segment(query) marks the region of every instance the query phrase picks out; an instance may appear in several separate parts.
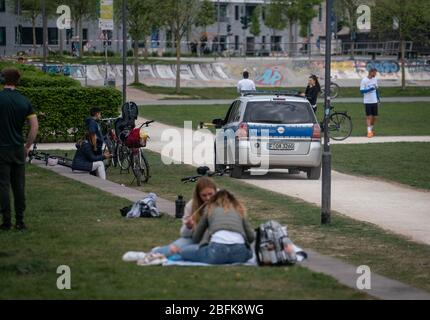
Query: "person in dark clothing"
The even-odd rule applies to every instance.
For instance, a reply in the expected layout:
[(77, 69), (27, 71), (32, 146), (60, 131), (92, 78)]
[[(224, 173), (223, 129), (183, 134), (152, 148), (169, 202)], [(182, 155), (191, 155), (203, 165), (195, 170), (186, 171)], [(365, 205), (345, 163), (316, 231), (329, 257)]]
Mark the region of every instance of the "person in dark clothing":
[(96, 144), (97, 148), (96, 151), (96, 155), (102, 155), (103, 139), (99, 123), (97, 122), (101, 120), (101, 112), (100, 108), (96, 107), (95, 107), (90, 110), (90, 117), (89, 117), (85, 120), (85, 124), (87, 129), (90, 134), (95, 136), (96, 138)]
[[(12, 188), (14, 199), (14, 205), (16, 216), (16, 230), (22, 230), (27, 229), (24, 220), (24, 212), (26, 207), (25, 196), (25, 159), (37, 135), (39, 126), (37, 117), (33, 108), (29, 100), (15, 90), (19, 82), (21, 76), (18, 70), (14, 68), (5, 68), (1, 73), (4, 80), (4, 90), (0, 92), (0, 208), (3, 218), (3, 222), (0, 229), (6, 231), (11, 230), (12, 224), (10, 198), (10, 188)], [(30, 125), (30, 129), (26, 143), (24, 145), (23, 127), (26, 122)]]
[(77, 151), (73, 160), (72, 165), (72, 170), (74, 171), (95, 172), (96, 176), (106, 181), (106, 175), (105, 166), (103, 160), (113, 157), (110, 154), (106, 153), (102, 155), (97, 155), (96, 152), (97, 147), (96, 143), (96, 139), (94, 135), (89, 132), (88, 131), (84, 139), (76, 144)]
[(318, 97), (321, 92), (321, 87), (319, 83), (318, 77), (314, 75), (311, 75), (309, 79), (308, 85), (304, 94), (304, 95), (309, 101), (315, 113), (317, 112), (317, 103)]

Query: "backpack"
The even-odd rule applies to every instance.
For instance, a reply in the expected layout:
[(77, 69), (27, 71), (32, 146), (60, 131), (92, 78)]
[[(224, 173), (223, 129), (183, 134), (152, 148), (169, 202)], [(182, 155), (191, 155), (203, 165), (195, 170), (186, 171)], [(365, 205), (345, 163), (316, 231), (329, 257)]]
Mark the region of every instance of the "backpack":
[(262, 224), (256, 230), (256, 240), (255, 249), (257, 261), (259, 265), (273, 265), (277, 266), (286, 265), (292, 265), (298, 262), (293, 243), (288, 237), (287, 227), (282, 225), (278, 222), (273, 220)]
[(156, 194), (151, 193), (144, 198), (144, 199), (137, 201), (134, 205), (130, 206), (120, 209), (121, 215), (127, 218), (159, 218), (163, 215), (161, 214), (156, 206), (156, 202), (157, 198)]
[(138, 117), (138, 106), (133, 102), (126, 102), (122, 107), (122, 113), (121, 117), (116, 120), (114, 124), (115, 128), (115, 132), (122, 142), (125, 142), (127, 138), (130, 133), (136, 126), (136, 121)]
[(122, 118), (134, 124), (135, 120), (137, 120), (139, 112), (138, 107), (135, 102), (126, 102), (122, 107)]

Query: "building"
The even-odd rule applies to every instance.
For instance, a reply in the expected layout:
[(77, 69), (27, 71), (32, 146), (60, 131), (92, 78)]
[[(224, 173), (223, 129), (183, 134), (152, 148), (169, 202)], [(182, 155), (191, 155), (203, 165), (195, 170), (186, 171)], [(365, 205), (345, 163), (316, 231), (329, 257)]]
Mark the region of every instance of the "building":
[[(221, 52), (225, 55), (233, 56), (248, 55), (261, 55), (288, 54), (292, 55), (309, 54), (308, 39), (304, 39), (299, 36), (299, 26), (294, 24), (291, 31), (287, 29), (280, 31), (272, 30), (264, 24), (265, 12), (263, 8), (260, 20), (261, 33), (257, 36), (251, 35), (250, 28), (243, 30), (243, 16), (251, 17), (256, 7), (268, 4), (271, 0), (211, 0), (214, 4), (220, 22), (206, 28), (194, 28), (192, 32), (185, 37), (182, 44), (182, 53), (206, 53)], [(29, 53), (34, 50), (32, 21), (25, 15), (25, 10), (19, 0), (0, 0), (0, 55), (15, 55), (20, 52), (25, 52)], [(59, 30), (56, 25), (57, 17), (53, 17), (48, 20), (48, 46), (50, 51), (55, 52), (65, 50), (71, 52), (76, 46), (77, 39), (74, 35), (74, 28), (70, 30)], [(105, 42), (97, 21), (83, 21), (83, 40), (85, 51), (103, 52)], [(147, 49), (160, 55), (175, 51), (171, 33), (165, 30), (160, 30), (152, 34), (147, 40), (140, 43), (141, 49), (147, 45)], [(317, 7), (318, 14), (311, 24), (311, 53), (319, 52), (318, 39), (325, 34), (325, 5)], [(115, 52), (121, 52), (122, 31), (118, 28), (112, 32), (109, 32), (109, 40), (107, 44), (107, 50)], [(42, 19), (40, 15), (35, 19), (37, 52), (41, 55), (42, 35)]]

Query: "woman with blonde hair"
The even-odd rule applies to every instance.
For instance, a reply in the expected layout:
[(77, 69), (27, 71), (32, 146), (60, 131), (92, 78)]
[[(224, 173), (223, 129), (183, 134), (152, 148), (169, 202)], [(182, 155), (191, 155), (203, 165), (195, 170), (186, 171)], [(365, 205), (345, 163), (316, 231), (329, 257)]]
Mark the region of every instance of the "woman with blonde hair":
[(198, 222), (203, 214), (203, 211), (206, 204), (217, 191), (217, 185), (210, 177), (201, 177), (198, 181), (194, 189), (192, 200), (187, 203), (182, 220), (182, 225), (180, 231), (180, 238), (169, 245), (152, 249), (152, 253), (160, 253), (167, 257), (175, 254), (181, 250), (189, 246), (196, 245), (192, 238), (193, 231), (194, 227)]
[(195, 227), (192, 238), (195, 243), (199, 243), (199, 247), (187, 247), (180, 250), (179, 255), (183, 260), (213, 264), (245, 263), (252, 258), (252, 253), (250, 246), (255, 238), (255, 234), (248, 221), (245, 207), (233, 194), (226, 190), (220, 190), (211, 198), (204, 209), (204, 213)]

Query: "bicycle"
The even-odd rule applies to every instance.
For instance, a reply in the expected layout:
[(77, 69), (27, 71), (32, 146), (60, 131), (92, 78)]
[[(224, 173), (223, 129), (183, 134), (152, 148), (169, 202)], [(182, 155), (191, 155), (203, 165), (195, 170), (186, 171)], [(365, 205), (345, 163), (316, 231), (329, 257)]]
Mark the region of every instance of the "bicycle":
[[(145, 146), (139, 145), (127, 146), (125, 142), (119, 141), (117, 149), (117, 156), (118, 164), (122, 171), (128, 171), (129, 173), (130, 168), (132, 169), (134, 176), (132, 183), (136, 180), (138, 186), (142, 186), (142, 183), (147, 183), (150, 177), (150, 169), (148, 161), (144, 153), (143, 149), (146, 145)], [(151, 120), (144, 123), (138, 128), (140, 130), (143, 126), (147, 127), (155, 121)]]
[(106, 169), (111, 166), (116, 167), (118, 166), (117, 150), (119, 145), (120, 141), (116, 134), (114, 126), (115, 122), (118, 118), (107, 118), (101, 120), (102, 126), (102, 130), (103, 138), (105, 146), (103, 152), (103, 154), (107, 152), (112, 155), (112, 158), (106, 159), (104, 161)]
[[(330, 83), (330, 95), (332, 99), (334, 99), (338, 97), (340, 92), (340, 86), (336, 83), (331, 80)], [(324, 98), (325, 96), (325, 85), (321, 86), (321, 90), (320, 97)], [(321, 80), (325, 80), (323, 79), (321, 78)]]
[[(343, 141), (350, 137), (352, 133), (353, 127), (352, 118), (348, 115), (347, 111), (339, 112), (334, 112), (334, 107), (330, 105), (330, 111), (328, 129), (328, 133), (331, 139), (338, 141)], [(324, 122), (322, 122), (321, 125), (322, 130), (324, 130)]]
[(181, 180), (184, 184), (188, 183), (192, 183), (197, 181), (199, 179), (206, 176), (206, 177), (223, 176), (230, 173), (230, 169), (226, 169), (215, 171), (210, 171), (210, 167), (199, 167), (197, 170), (198, 175), (196, 176), (191, 176), (183, 178)]

